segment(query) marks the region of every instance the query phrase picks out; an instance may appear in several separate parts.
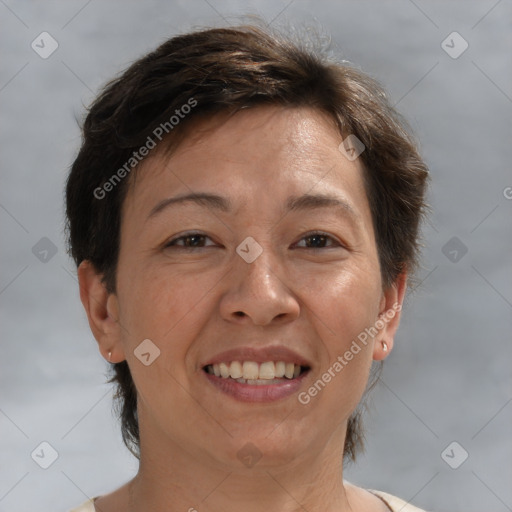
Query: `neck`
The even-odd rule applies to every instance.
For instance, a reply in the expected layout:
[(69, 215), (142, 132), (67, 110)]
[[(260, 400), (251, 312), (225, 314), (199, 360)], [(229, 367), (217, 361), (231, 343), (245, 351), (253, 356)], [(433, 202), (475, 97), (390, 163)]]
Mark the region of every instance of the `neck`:
[(350, 510), (342, 475), (342, 452), (344, 436), (341, 429), (322, 447), (316, 446), (284, 463), (275, 461), (264, 463), (264, 458), (249, 469), (240, 464), (226, 465), (215, 460), (209, 455), (192, 453), (182, 446), (159, 439), (153, 434), (146, 441), (141, 437), (141, 456), (139, 472), (129, 485), (129, 512), (146, 510), (171, 512), (211, 510), (257, 512), (272, 510), (291, 512), (307, 510), (311, 512), (342, 512)]

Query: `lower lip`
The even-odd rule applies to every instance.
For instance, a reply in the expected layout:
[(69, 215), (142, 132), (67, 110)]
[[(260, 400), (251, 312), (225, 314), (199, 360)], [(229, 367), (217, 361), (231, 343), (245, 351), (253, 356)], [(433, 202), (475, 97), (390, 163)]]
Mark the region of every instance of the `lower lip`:
[(308, 374), (310, 370), (305, 371), (296, 378), (288, 380), (283, 380), (283, 382), (278, 384), (260, 385), (254, 385), (239, 383), (233, 379), (218, 377), (208, 373), (203, 370), (202, 372), (208, 380), (211, 383), (219, 390), (228, 395), (240, 401), (249, 402), (269, 402), (276, 401), (296, 393), (299, 389), (303, 380)]

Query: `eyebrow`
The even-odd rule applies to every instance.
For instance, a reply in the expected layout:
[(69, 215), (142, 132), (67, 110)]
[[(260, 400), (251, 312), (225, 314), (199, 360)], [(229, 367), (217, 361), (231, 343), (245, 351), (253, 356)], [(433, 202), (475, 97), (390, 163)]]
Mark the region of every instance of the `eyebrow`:
[(232, 209), (231, 201), (221, 196), (207, 193), (192, 193), (178, 196), (164, 199), (155, 205), (148, 216), (148, 219), (153, 217), (167, 208), (176, 204), (193, 203), (209, 208), (213, 208), (221, 211), (228, 212)]
[(346, 214), (347, 214), (355, 220), (358, 220), (360, 216), (348, 202), (337, 196), (329, 194), (306, 194), (296, 197), (293, 196), (288, 198), (286, 205), (287, 211), (302, 210), (312, 210), (320, 208), (334, 208)]
[[(335, 208), (348, 215), (355, 220), (359, 220), (359, 215), (350, 204), (343, 199), (337, 196), (329, 194), (305, 194), (301, 196), (292, 196), (287, 199), (286, 204), (286, 211), (299, 211), (312, 210), (322, 208)], [(147, 221), (169, 207), (179, 204), (190, 203), (194, 203), (201, 206), (225, 212), (229, 212), (233, 210), (232, 203), (229, 199), (215, 194), (205, 193), (192, 193), (164, 199), (155, 205), (148, 216)]]

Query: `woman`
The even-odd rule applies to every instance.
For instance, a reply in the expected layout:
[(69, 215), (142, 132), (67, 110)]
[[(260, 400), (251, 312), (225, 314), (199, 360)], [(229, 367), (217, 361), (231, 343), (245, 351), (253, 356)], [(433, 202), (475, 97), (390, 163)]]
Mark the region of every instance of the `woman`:
[(419, 510), (388, 494), (359, 488), (343, 480), (343, 460), (354, 459), (362, 447), (362, 432), (358, 404), (367, 389), (372, 362), (384, 360), (391, 353), (408, 279), (417, 261), (418, 229), (423, 213), (427, 169), (400, 119), (377, 84), (362, 73), (253, 26), (199, 31), (172, 38), (109, 84), (90, 109), (83, 128), (83, 144), (70, 172), (66, 193), (70, 252), (78, 267), (81, 300), (100, 351), (113, 367), (124, 442), (140, 461), (138, 475), (121, 488), (86, 502), (78, 511), (232, 511), (360, 511)]

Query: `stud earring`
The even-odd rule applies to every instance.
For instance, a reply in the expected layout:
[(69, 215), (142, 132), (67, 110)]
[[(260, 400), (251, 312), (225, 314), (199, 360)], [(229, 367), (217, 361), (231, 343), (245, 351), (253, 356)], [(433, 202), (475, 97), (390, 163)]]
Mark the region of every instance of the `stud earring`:
[(389, 351), (388, 350), (388, 346), (386, 342), (384, 340), (382, 343), (384, 353), (385, 352)]
[(110, 350), (108, 353), (108, 361), (111, 362), (111, 357), (112, 353)]

